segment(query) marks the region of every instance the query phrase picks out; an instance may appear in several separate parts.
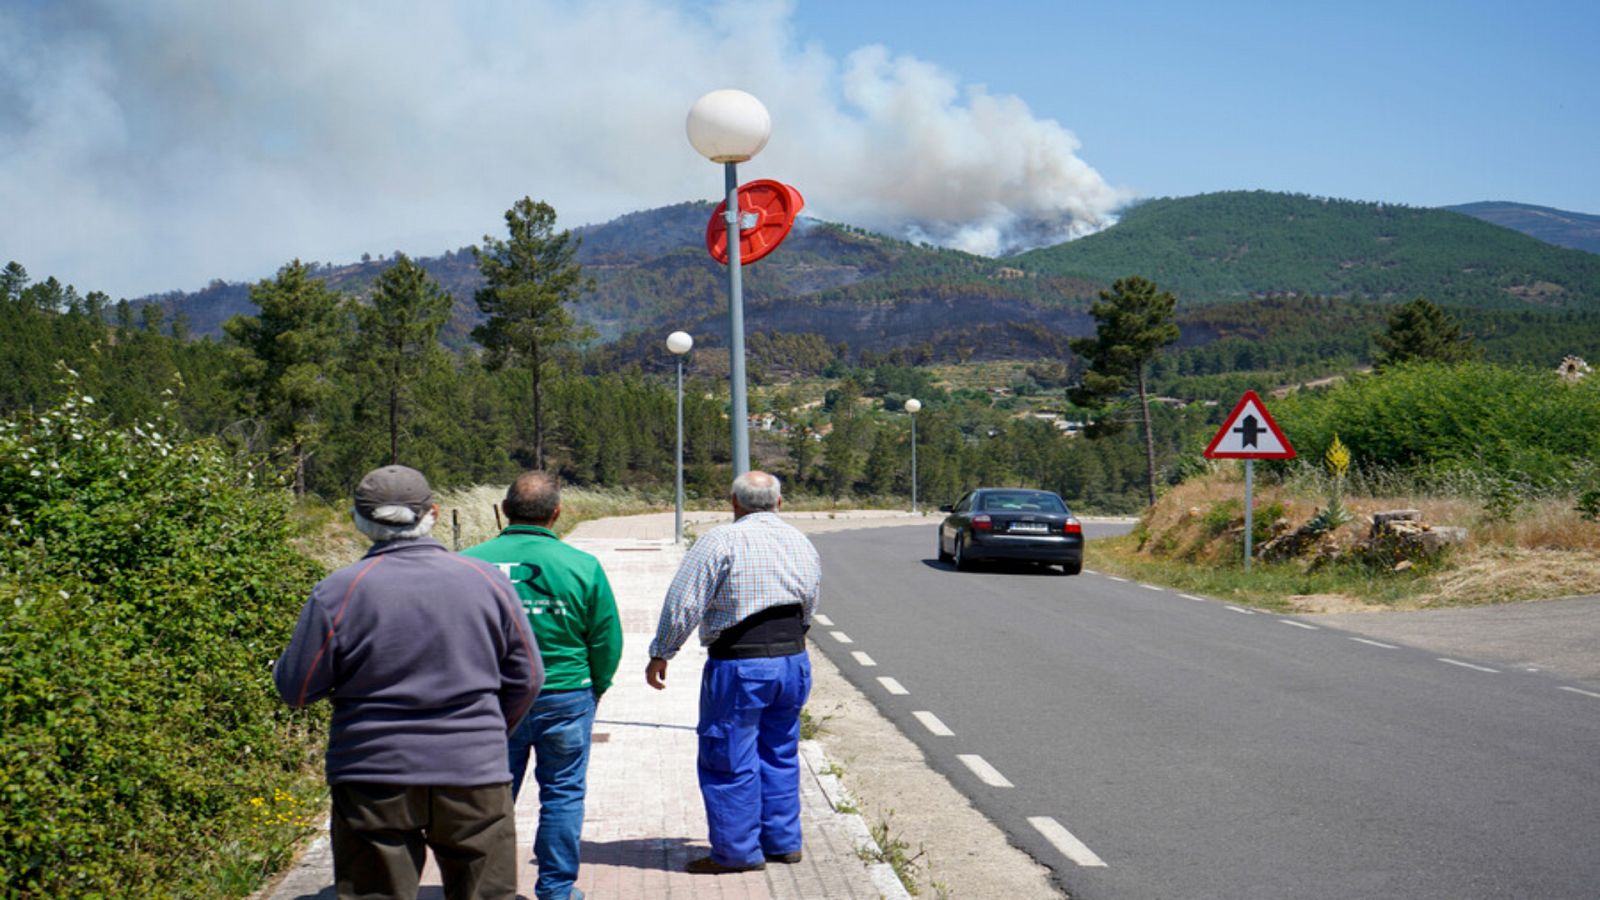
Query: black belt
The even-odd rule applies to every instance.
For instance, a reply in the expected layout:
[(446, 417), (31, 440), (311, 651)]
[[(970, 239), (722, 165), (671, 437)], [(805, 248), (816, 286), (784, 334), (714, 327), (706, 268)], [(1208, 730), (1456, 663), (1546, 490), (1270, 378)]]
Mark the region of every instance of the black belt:
[(722, 660), (732, 660), (789, 656), (805, 651), (804, 637), (799, 639), (764, 643), (737, 644), (722, 646), (713, 645), (708, 648), (708, 656), (713, 659)]

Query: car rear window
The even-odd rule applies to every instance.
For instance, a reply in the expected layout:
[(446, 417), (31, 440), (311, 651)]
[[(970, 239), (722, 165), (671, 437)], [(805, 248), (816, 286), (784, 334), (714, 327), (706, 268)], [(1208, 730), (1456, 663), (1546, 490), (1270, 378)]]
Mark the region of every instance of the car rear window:
[(1032, 493), (998, 493), (984, 495), (981, 504), (981, 510), (990, 512), (1005, 511), (1063, 513), (1067, 511), (1063, 502), (1054, 494)]

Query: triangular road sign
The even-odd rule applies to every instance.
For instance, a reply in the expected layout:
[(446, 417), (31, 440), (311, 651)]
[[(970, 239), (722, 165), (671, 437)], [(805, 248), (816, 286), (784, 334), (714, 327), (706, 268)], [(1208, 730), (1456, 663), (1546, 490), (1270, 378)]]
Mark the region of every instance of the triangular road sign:
[(1217, 459), (1292, 459), (1297, 455), (1287, 439), (1267, 411), (1259, 396), (1252, 390), (1248, 389), (1203, 453), (1206, 458)]

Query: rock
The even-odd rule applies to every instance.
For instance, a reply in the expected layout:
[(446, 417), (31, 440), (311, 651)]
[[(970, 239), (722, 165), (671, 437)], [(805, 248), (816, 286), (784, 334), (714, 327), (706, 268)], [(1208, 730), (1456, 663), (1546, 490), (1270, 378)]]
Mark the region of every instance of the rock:
[(1402, 559), (1393, 566), (1392, 571), (1397, 572), (1402, 572), (1413, 568), (1414, 564), (1412, 560), (1406, 559)]
[(1372, 526), (1371, 533), (1373, 537), (1378, 536), (1385, 528), (1393, 523), (1402, 522), (1420, 522), (1421, 514), (1419, 510), (1412, 509), (1377, 512), (1372, 514)]

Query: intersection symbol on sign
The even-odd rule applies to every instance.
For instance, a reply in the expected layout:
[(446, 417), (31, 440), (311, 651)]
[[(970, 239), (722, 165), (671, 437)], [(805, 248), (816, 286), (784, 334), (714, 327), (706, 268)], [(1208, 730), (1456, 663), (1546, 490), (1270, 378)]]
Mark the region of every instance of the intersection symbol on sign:
[(1285, 436), (1268, 413), (1260, 397), (1253, 391), (1248, 390), (1202, 454), (1208, 459), (1292, 459), (1296, 453)]

